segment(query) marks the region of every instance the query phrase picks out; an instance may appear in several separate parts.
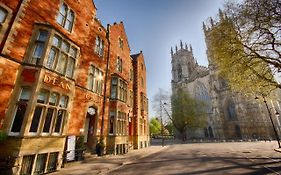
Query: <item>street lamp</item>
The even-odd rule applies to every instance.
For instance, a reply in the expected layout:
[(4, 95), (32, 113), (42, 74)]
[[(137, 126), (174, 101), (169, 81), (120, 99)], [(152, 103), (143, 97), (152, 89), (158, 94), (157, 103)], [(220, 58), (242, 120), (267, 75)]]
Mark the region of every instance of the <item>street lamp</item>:
[[(264, 95), (262, 95), (263, 99), (263, 101), (265, 104), (269, 115), (272, 126), (274, 130), (275, 136), (278, 143), (279, 148), (281, 148), (280, 141), (278, 134), (273, 121), (271, 113), (266, 100)], [(260, 98), (256, 97), (255, 97), (256, 100)]]

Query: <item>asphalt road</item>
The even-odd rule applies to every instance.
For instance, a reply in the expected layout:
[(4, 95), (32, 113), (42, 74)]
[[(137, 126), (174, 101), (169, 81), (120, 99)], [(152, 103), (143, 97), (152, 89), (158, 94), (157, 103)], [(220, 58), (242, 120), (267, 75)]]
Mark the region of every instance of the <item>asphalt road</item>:
[(278, 143), (272, 142), (228, 142), (226, 143), (211, 143), (189, 144), (180, 144), (170, 145), (165, 149), (161, 151), (143, 158), (129, 162), (117, 169), (108, 173), (108, 174), (113, 175), (165, 175), (204, 174), (224, 175), (233, 174), (281, 174), (281, 153), (274, 151)]

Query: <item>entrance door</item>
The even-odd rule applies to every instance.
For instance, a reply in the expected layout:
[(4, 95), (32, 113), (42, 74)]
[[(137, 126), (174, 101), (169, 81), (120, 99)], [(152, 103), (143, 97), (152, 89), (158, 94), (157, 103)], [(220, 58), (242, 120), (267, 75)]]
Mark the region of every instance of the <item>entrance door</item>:
[(93, 136), (95, 131), (96, 119), (96, 109), (93, 107), (89, 107), (88, 111), (87, 112), (86, 120), (85, 120), (84, 137), (84, 143), (90, 144), (89, 143), (90, 141)]

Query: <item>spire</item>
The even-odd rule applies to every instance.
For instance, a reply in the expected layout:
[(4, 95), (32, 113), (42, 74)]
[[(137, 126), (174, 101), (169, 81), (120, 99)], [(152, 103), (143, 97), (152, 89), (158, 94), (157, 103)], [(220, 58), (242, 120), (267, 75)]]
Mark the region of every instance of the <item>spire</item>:
[(212, 28), (214, 26), (214, 22), (212, 18), (210, 16), (210, 21)]
[(190, 45), (190, 51), (193, 55), (193, 50), (191, 44)]
[(181, 39), (180, 42), (180, 48), (183, 49), (183, 44)]
[(222, 11), (223, 10), (219, 9), (219, 14), (220, 20), (224, 20), (224, 16)]
[(177, 53), (178, 50), (177, 46), (177, 44), (175, 48)]
[(187, 44), (185, 42), (185, 49), (188, 50)]
[(206, 31), (206, 26), (204, 22), (203, 23), (203, 29), (205, 33)]
[(173, 56), (173, 48), (171, 46), (171, 56)]

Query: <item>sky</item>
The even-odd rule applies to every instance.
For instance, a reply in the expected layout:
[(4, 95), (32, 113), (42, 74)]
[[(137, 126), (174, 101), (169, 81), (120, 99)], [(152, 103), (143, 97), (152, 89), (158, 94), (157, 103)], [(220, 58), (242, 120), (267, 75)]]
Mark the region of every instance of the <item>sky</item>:
[(223, 7), (224, 0), (93, 0), (97, 8), (97, 18), (101, 20), (102, 24), (106, 27), (107, 24), (123, 21), (131, 50), (131, 54), (139, 53), (141, 49), (144, 55), (147, 74), (147, 95), (149, 99), (149, 117), (157, 117), (155, 112), (152, 107), (153, 99), (154, 95), (158, 92), (160, 88), (166, 91), (171, 91), (171, 54), (170, 56), (171, 47), (175, 48), (175, 45), (179, 45), (181, 39), (183, 43), (191, 44), (193, 49), (194, 56), (200, 65), (208, 66), (205, 41), (202, 25), (209, 17), (217, 17), (218, 9)]

